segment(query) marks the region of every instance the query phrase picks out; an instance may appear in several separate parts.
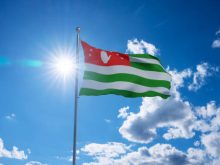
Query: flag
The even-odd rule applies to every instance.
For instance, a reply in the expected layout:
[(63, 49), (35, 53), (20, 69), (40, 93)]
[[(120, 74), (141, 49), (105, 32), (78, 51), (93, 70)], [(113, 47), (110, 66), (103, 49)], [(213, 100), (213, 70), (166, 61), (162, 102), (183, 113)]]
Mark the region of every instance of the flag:
[(85, 69), (83, 78), (83, 82), (80, 91), (80, 95), (95, 96), (101, 95), (112, 94), (121, 95), (127, 97), (150, 97), (159, 96), (165, 99), (165, 98), (169, 97), (169, 90), (171, 86), (171, 76), (165, 70), (162, 66), (159, 59), (157, 57), (147, 54), (124, 54), (117, 52), (113, 52), (100, 49), (91, 46), (82, 40), (81, 42), (84, 52)]

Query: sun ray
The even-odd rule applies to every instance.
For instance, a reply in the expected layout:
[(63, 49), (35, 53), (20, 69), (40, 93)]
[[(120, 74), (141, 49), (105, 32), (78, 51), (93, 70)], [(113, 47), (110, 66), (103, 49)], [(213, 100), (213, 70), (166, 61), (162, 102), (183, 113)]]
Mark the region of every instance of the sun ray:
[(67, 85), (67, 82), (72, 82), (72, 81), (74, 77), (77, 65), (76, 65), (73, 51), (69, 48), (59, 48), (49, 53), (49, 57), (47, 65), (48, 69), (48, 73), (50, 80), (51, 78), (53, 82), (61, 84), (65, 86)]

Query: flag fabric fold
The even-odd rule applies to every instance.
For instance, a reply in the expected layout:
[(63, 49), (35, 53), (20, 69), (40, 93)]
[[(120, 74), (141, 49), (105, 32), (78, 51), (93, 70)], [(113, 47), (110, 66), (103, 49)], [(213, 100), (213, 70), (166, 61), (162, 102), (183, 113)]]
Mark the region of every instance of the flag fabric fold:
[(91, 46), (82, 40), (81, 43), (84, 51), (85, 67), (83, 82), (80, 91), (80, 95), (95, 96), (101, 95), (112, 94), (121, 95), (127, 97), (150, 97), (159, 96), (165, 99), (165, 98), (169, 97), (169, 92), (171, 85), (171, 76), (165, 70), (157, 57), (147, 54), (124, 54), (117, 52), (113, 52), (100, 49)]

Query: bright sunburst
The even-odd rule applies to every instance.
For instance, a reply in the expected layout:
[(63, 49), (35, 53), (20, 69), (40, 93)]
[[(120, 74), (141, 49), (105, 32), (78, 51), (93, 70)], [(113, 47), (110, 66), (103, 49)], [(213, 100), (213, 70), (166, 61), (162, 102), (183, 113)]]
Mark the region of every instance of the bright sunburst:
[(49, 72), (50, 78), (56, 81), (54, 82), (61, 82), (65, 84), (67, 81), (67, 80), (69, 81), (74, 78), (76, 67), (74, 56), (74, 55), (73, 51), (70, 49), (64, 49), (59, 48), (59, 49), (53, 52), (50, 52), (50, 55), (48, 60)]
[(56, 57), (55, 56), (54, 63), (54, 70), (56, 73), (57, 74), (62, 77), (65, 78), (69, 77), (70, 76), (74, 73), (74, 66), (75, 68), (73, 58), (71, 56), (63, 55), (64, 56)]

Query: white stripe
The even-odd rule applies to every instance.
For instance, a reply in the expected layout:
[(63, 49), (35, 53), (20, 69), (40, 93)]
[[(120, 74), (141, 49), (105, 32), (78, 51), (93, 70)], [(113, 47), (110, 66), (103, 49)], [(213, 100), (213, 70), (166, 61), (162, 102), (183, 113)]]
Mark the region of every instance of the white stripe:
[(155, 59), (142, 58), (134, 57), (130, 56), (130, 61), (132, 62), (145, 63), (156, 64), (161, 65), (159, 61)]
[(86, 67), (85, 69), (86, 71), (90, 71), (95, 72), (101, 74), (108, 75), (120, 73), (124, 73), (131, 74), (146, 78), (156, 80), (162, 80), (171, 81), (171, 78), (169, 74), (164, 72), (147, 71), (136, 68), (129, 66), (118, 65), (112, 66), (102, 66), (91, 64), (86, 63), (85, 66)]
[(167, 88), (161, 87), (147, 87), (132, 83), (128, 82), (117, 82), (105, 83), (92, 80), (84, 80), (81, 88), (86, 88), (99, 90), (112, 89), (124, 90), (139, 93), (141, 93), (149, 91), (153, 91), (158, 92), (164, 94), (169, 94), (169, 90)]

